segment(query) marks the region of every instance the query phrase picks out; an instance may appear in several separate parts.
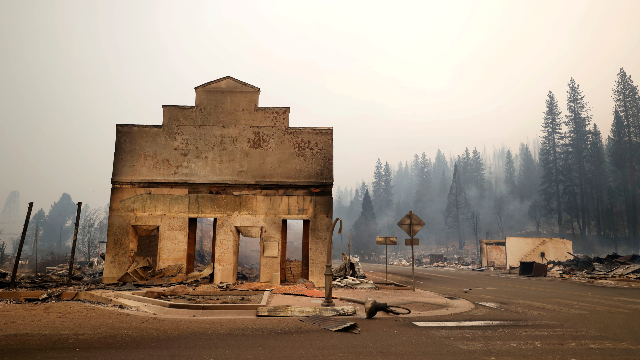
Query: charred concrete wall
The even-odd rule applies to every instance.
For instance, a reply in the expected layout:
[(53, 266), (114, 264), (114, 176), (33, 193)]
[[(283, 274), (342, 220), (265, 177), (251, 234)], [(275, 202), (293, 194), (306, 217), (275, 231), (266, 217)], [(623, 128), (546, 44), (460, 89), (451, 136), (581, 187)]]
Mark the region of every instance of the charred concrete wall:
[(506, 240), (480, 240), (480, 247), (481, 265), (484, 267), (489, 266), (499, 268), (506, 267), (506, 246), (505, 248)]
[[(550, 260), (559, 261), (563, 261), (573, 257), (568, 252), (573, 252), (572, 241), (560, 238), (526, 237), (506, 237), (506, 252), (507, 268), (515, 267), (519, 266), (520, 261), (533, 261), (541, 263), (546, 263)], [(544, 258), (541, 256), (544, 252)]]
[(333, 150), (332, 128), (289, 128), (289, 108), (258, 108), (259, 88), (228, 77), (196, 87), (196, 106), (163, 106), (163, 126), (117, 125), (112, 181), (112, 187), (104, 281), (113, 283), (126, 271), (137, 250), (138, 229), (158, 228), (157, 269), (181, 263), (188, 272), (189, 266), (189, 220), (196, 218), (216, 218), (215, 255), (215, 281), (235, 282), (238, 257), (239, 233), (249, 232), (260, 236), (260, 281), (269, 281), (274, 273), (280, 273), (283, 253), (281, 247), (283, 219), (308, 220), (308, 258), (303, 260), (308, 268), (308, 278), (318, 285), (324, 284), (323, 269), (332, 216)]

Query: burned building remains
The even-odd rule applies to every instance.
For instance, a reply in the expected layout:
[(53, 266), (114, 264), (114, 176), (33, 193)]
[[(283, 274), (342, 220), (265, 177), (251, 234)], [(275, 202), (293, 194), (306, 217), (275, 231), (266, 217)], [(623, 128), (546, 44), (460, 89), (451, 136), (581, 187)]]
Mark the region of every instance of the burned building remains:
[(289, 107), (258, 107), (260, 89), (231, 77), (226, 77), (195, 87), (195, 106), (163, 105), (163, 125), (117, 125), (104, 278), (104, 282), (116, 282), (136, 258), (149, 258), (152, 266), (158, 269), (180, 264), (185, 273), (193, 272), (197, 218), (213, 218), (214, 229), (212, 239), (215, 282), (236, 282), (240, 235), (259, 239), (260, 249), (259, 280), (265, 282), (276, 278), (285, 279), (284, 269), (287, 239), (287, 220), (303, 220), (302, 251), (302, 276), (320, 286), (324, 284), (323, 273), (332, 215), (333, 159), (333, 128), (289, 127)]

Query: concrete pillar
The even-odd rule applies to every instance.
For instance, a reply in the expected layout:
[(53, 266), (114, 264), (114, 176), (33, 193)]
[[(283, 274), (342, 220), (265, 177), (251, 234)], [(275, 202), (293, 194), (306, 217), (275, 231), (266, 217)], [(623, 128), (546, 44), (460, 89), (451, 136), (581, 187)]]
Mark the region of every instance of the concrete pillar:
[(309, 251), (310, 255), (309, 262), (309, 278), (316, 286), (320, 287), (324, 286), (324, 275), (327, 251), (327, 246), (329, 239), (329, 233), (332, 223), (331, 219), (327, 217), (315, 217), (310, 220), (310, 230)]
[(239, 241), (239, 234), (234, 225), (234, 221), (232, 217), (219, 217), (217, 221), (216, 232), (216, 252), (214, 282), (227, 282), (232, 283), (236, 281), (237, 276)]
[[(272, 274), (275, 273), (280, 273), (280, 245), (282, 238), (282, 218), (272, 217), (266, 217), (263, 222), (261, 239), (260, 254), (260, 271), (259, 282), (271, 282)], [(265, 257), (265, 243), (270, 243), (278, 248), (277, 256), (269, 257)]]

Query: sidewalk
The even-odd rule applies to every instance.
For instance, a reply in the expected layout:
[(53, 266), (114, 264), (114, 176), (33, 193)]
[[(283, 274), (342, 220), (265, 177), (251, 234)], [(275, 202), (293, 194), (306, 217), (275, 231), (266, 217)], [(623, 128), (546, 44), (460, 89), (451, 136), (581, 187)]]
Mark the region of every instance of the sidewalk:
[[(335, 306), (353, 306), (356, 310), (356, 317), (364, 317), (364, 305), (339, 298), (344, 297), (363, 301), (369, 296), (378, 302), (401, 306), (412, 310), (410, 315), (391, 315), (381, 311), (375, 316), (380, 318), (391, 317), (423, 317), (445, 315), (463, 312), (473, 309), (474, 305), (466, 300), (446, 297), (429, 291), (357, 289), (333, 289), (333, 293)], [(238, 318), (257, 318), (255, 310), (195, 310), (171, 308), (157, 305), (156, 300), (152, 301), (132, 295), (130, 291), (111, 291), (97, 290), (90, 292), (95, 295), (94, 301), (104, 302), (139, 310), (132, 313), (149, 316), (157, 316), (171, 318), (225, 319)], [(271, 306), (286, 306), (319, 307), (325, 299), (302, 296), (268, 293), (268, 300), (261, 302)]]

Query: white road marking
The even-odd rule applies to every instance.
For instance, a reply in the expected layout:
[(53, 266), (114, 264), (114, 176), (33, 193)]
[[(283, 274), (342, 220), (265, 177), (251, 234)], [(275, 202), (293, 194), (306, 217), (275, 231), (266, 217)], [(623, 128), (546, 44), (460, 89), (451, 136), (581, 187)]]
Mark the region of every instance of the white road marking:
[(477, 302), (477, 304), (485, 306), (496, 309), (503, 310), (504, 310), (501, 306), (500, 304), (493, 302)]
[(455, 322), (413, 322), (413, 324), (422, 327), (457, 327), (480, 326), (488, 326), (511, 325), (524, 325), (526, 324), (521, 322), (507, 321), (459, 321)]

